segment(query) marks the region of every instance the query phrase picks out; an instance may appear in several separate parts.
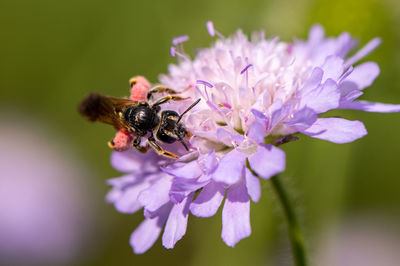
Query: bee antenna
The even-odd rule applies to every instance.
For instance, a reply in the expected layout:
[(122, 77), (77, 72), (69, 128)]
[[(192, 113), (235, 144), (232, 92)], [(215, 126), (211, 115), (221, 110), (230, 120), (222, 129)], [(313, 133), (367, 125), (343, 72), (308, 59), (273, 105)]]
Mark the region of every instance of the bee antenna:
[(177, 119), (177, 123), (179, 123), (183, 116), (189, 111), (196, 105), (200, 102), (201, 98), (198, 99), (190, 106), (180, 115), (178, 121)]
[(182, 138), (179, 138), (179, 140), (185, 148), (188, 152), (189, 150), (189, 148)]

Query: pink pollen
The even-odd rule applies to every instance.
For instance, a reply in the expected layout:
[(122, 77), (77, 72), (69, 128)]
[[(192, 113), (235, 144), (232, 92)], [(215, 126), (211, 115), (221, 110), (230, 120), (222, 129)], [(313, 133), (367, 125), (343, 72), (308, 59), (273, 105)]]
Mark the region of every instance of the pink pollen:
[(146, 101), (147, 95), (148, 92), (151, 86), (148, 80), (142, 76), (137, 76), (136, 78), (135, 76), (136, 82), (131, 88), (130, 99), (134, 101)]
[(115, 145), (114, 149), (118, 151), (124, 151), (129, 149), (132, 145), (133, 137), (131, 133), (130, 133), (125, 129), (120, 129), (116, 134), (113, 140), (114, 145)]

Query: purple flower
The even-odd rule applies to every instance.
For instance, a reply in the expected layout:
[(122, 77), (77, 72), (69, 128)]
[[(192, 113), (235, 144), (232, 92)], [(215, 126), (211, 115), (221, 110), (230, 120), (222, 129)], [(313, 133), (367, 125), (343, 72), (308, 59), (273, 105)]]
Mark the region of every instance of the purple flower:
[[(226, 39), (208, 21), (207, 28), (210, 35), (220, 38), (209, 48), (200, 49), (193, 61), (184, 54), (181, 41), (176, 42), (177, 48), (173, 47), (174, 55), (180, 59), (178, 65), (170, 65), (168, 74), (160, 77), (161, 84), (183, 91), (183, 97), (203, 100), (182, 120), (193, 135), (189, 142), (194, 151), (168, 164), (160, 164), (160, 158), (153, 155), (142, 156), (134, 153), (113, 154), (114, 167), (130, 174), (124, 177), (109, 181), (114, 187), (108, 197), (120, 212), (133, 212), (144, 206), (146, 219), (132, 235), (131, 242), (136, 252), (142, 253), (155, 242), (165, 222), (163, 245), (170, 249), (185, 233), (189, 212), (196, 216), (203, 217), (214, 216), (222, 203), (222, 238), (226, 244), (233, 247), (237, 242), (251, 234), (250, 217), (250, 199), (257, 202), (261, 195), (259, 178), (267, 179), (285, 170), (285, 152), (276, 146), (298, 138), (294, 134), (301, 134), (337, 143), (348, 143), (368, 134), (362, 122), (336, 118), (319, 118), (318, 115), (333, 109), (352, 109), (377, 112), (400, 112), (400, 105), (383, 104), (356, 100), (379, 74), (379, 67), (373, 61), (352, 66), (381, 44), (378, 38), (374, 39), (349, 58), (345, 56), (355, 46), (355, 42), (347, 32), (336, 38), (325, 38), (323, 28), (317, 25), (311, 28), (308, 40), (289, 43), (281, 42), (277, 38), (265, 39), (263, 33), (254, 33), (250, 41), (241, 31)], [(174, 109), (181, 112), (192, 102), (187, 101), (174, 104)], [(145, 166), (121, 168), (121, 162), (129, 162), (136, 165), (144, 160)], [(189, 84), (193, 89), (186, 91)]]

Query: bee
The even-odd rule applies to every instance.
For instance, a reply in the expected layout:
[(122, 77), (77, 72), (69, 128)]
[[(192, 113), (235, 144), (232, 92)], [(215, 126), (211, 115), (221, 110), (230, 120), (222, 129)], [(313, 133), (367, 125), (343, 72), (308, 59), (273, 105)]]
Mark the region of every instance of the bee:
[[(184, 140), (185, 137), (190, 137), (191, 133), (187, 130), (181, 121), (182, 117), (196, 105), (199, 103), (200, 99), (196, 100), (180, 115), (176, 112), (172, 110), (161, 110), (161, 105), (171, 101), (180, 101), (188, 99), (177, 95), (176, 91), (163, 85), (158, 85), (151, 88), (150, 83), (143, 77), (140, 76), (130, 79), (131, 91), (130, 99), (119, 98), (103, 95), (96, 93), (91, 93), (82, 100), (78, 106), (79, 113), (91, 121), (97, 121), (112, 125), (118, 131), (114, 139), (108, 143), (109, 147), (119, 151), (127, 150), (132, 146), (142, 153), (146, 153), (151, 148), (155, 150), (158, 154), (167, 157), (177, 159), (179, 157), (173, 153), (163, 149), (157, 142), (167, 143), (170, 144), (179, 140), (188, 152), (190, 150)], [(160, 93), (167, 93), (167, 95), (160, 98), (153, 103), (149, 103), (153, 95)], [(145, 146), (141, 145), (141, 139), (147, 135), (147, 142)]]

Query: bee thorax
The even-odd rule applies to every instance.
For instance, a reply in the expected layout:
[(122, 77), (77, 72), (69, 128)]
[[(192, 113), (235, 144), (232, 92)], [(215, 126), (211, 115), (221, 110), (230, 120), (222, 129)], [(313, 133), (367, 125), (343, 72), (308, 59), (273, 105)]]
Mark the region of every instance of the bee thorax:
[(144, 135), (148, 132), (152, 131), (153, 129), (157, 127), (159, 120), (157, 113), (147, 105), (141, 105), (133, 107), (129, 107), (125, 109), (123, 113), (123, 117), (135, 130), (139, 135)]

